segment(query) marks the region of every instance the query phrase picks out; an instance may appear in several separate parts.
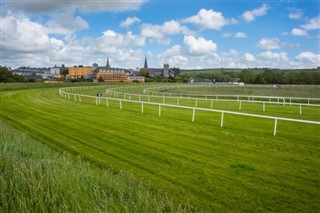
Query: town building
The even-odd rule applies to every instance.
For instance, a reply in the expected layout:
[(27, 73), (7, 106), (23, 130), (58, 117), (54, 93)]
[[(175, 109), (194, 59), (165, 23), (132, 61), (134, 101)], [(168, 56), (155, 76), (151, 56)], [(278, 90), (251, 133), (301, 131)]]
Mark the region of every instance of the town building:
[(93, 67), (88, 67), (90, 66), (85, 67), (81, 65), (77, 66), (71, 67), (69, 69), (69, 73), (68, 75), (70, 79), (85, 79), (88, 75), (92, 75)]
[(50, 75), (50, 69), (48, 68), (37, 68), (25, 67), (22, 67), (12, 70), (12, 73), (15, 74), (29, 78), (40, 79), (38, 80), (45, 78)]
[(60, 67), (56, 65), (55, 66), (50, 68), (50, 76), (47, 78), (59, 79), (63, 77), (64, 77), (64, 73), (63, 72), (64, 70), (68, 70), (68, 67), (67, 69), (63, 63)]
[(112, 68), (109, 62), (109, 57), (107, 60), (107, 65), (105, 66), (98, 66), (98, 64), (93, 64), (93, 75), (96, 80), (98, 80), (102, 78), (105, 82), (126, 82), (128, 83), (133, 81), (144, 82), (144, 77), (140, 76), (133, 76), (131, 75), (133, 71), (131, 70), (126, 69), (122, 68)]
[(173, 77), (175, 76), (174, 72), (169, 68), (169, 64), (164, 64), (163, 68), (149, 68), (148, 66), (147, 59), (145, 56), (144, 69), (148, 72), (150, 77), (162, 77), (166, 78)]

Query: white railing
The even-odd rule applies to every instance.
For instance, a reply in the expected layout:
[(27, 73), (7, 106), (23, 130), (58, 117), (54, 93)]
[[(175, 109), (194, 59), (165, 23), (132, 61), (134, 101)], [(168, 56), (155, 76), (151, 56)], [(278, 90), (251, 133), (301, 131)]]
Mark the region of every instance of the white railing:
[[(172, 93), (151, 91), (150, 88), (143, 89), (143, 93), (146, 94), (145, 97), (163, 97), (175, 99), (179, 97), (181, 101), (181, 99), (186, 98), (189, 100), (203, 100), (208, 101), (206, 100), (224, 101), (233, 102), (231, 101), (240, 102), (257, 103), (278, 105), (282, 104), (283, 105), (298, 106), (302, 107), (303, 106), (311, 106), (320, 107), (320, 104), (313, 104), (309, 102), (312, 100), (319, 101), (320, 103), (320, 98), (308, 98), (290, 97), (268, 96), (246, 95), (211, 95), (189, 94)], [(114, 92), (118, 98), (119, 94), (130, 94), (131, 96), (135, 96), (144, 97), (142, 94), (124, 93), (117, 91), (122, 89), (126, 89), (128, 87), (118, 87), (107, 90), (110, 92)], [(157, 88), (159, 89), (165, 87), (170, 88), (177, 87), (177, 84), (174, 85), (176, 86), (164, 84), (164, 86), (160, 87), (154, 87), (151, 89)], [(292, 100), (304, 100), (305, 103), (296, 102), (292, 102)], [(179, 85), (179, 87), (187, 87), (189, 86), (183, 85)], [(137, 86), (134, 88), (142, 87), (146, 87), (144, 86)], [(204, 87), (207, 85), (202, 85), (200, 86)], [(194, 86), (196, 85), (191, 85)]]
[[(173, 96), (195, 97), (212, 98), (217, 98), (215, 99), (222, 98), (232, 98), (237, 100), (238, 102), (241, 98), (244, 99), (253, 100), (253, 102), (255, 98), (259, 99), (263, 99), (267, 101), (271, 102), (272, 99), (276, 99), (278, 104), (281, 99), (283, 104), (286, 104), (286, 102), (291, 105), (298, 104), (298, 105), (303, 104), (305, 104), (310, 105), (312, 100), (313, 101), (320, 102), (320, 98), (315, 98), (293, 97), (287, 97), (271, 96), (267, 96), (245, 95), (213, 95), (191, 94), (186, 94), (176, 93), (162, 92), (154, 91), (157, 90), (173, 88), (200, 87), (214, 87), (214, 85), (195, 85), (189, 86), (177, 84), (166, 84), (162, 86), (158, 86), (147, 88), (146, 87), (143, 91), (144, 94), (149, 94), (164, 95), (172, 97)], [(296, 102), (291, 102), (295, 100), (298, 101), (304, 101), (304, 103)], [(320, 106), (319, 104), (314, 104), (312, 105), (319, 106)]]
[[(262, 112), (266, 112), (266, 105), (280, 105), (281, 102), (279, 102), (279, 97), (259, 96), (244, 96), (249, 98), (247, 99), (249, 100), (244, 100), (239, 98), (240, 94), (239, 96), (234, 95), (234, 97), (239, 97), (236, 99), (225, 99), (217, 98), (220, 96), (216, 95), (212, 97), (216, 97), (214, 99), (206, 97), (204, 98), (198, 98), (187, 96), (167, 96), (163, 94), (159, 96), (152, 93), (151, 95), (137, 94), (129, 93), (125, 93), (117, 91), (114, 90), (117, 89), (115, 90), (127, 89), (127, 87), (117, 87), (119, 88), (114, 88), (106, 89), (106, 94), (108, 95), (112, 95), (118, 99), (121, 95), (124, 99), (128, 98), (130, 101), (132, 97), (138, 97), (139, 101), (144, 97), (148, 98), (148, 102), (151, 102), (151, 98), (156, 99), (154, 98), (161, 99), (162, 99), (162, 103), (165, 104), (168, 98), (169, 99), (174, 100), (176, 101), (176, 105), (181, 105), (181, 100), (195, 101), (194, 102), (194, 106), (198, 108), (198, 102), (202, 101), (205, 102), (210, 101), (210, 107), (212, 110), (214, 101), (217, 102), (238, 102), (239, 106), (238, 109), (241, 110), (242, 108), (243, 103), (260, 103), (262, 106)], [(299, 108), (298, 112), (301, 116), (303, 111), (303, 109), (302, 111), (303, 106), (311, 107), (310, 106), (316, 107), (320, 107), (320, 105), (307, 103), (309, 104), (303, 103), (293, 103), (288, 105), (293, 106), (298, 106)], [(258, 100), (254, 98), (256, 97), (260, 97), (269, 98), (269, 100), (267, 101), (256, 101)], [(270, 101), (271, 98), (277, 98), (277, 101)], [(286, 106), (285, 102), (282, 102), (282, 106)], [(141, 86), (136, 86), (138, 87), (134, 87), (134, 88), (138, 88)], [(233, 95), (228, 95), (231, 96)]]
[[(81, 94), (66, 92), (67, 91), (71, 91), (80, 90), (84, 88), (75, 87), (73, 88), (59, 88), (59, 94), (64, 97), (70, 99), (73, 95), (74, 101), (82, 101), (81, 97), (94, 98), (97, 106), (101, 104), (101, 100), (105, 100), (106, 107), (109, 107), (109, 100), (115, 101), (119, 101), (119, 107), (121, 110), (123, 109), (122, 104), (124, 102), (141, 104), (141, 113), (144, 113), (144, 105), (151, 105), (158, 106), (158, 114), (160, 117), (162, 111), (161, 107), (168, 107), (175, 108), (188, 109), (192, 110), (192, 116), (191, 121), (194, 122), (195, 118), (196, 111), (203, 111), (221, 113), (220, 127), (223, 127), (224, 123), (224, 114), (229, 114), (250, 117), (252, 117), (275, 120), (274, 121), (273, 135), (276, 136), (277, 130), (278, 121), (285, 121), (301, 123), (310, 124), (320, 125), (320, 121), (315, 121), (296, 119), (279, 117), (273, 116), (269, 116), (253, 114), (237, 112), (224, 110), (220, 110), (204, 108), (177, 105), (161, 103), (150, 102), (144, 101), (130, 100), (118, 98), (106, 97), (99, 97)], [(106, 86), (100, 86), (100, 88), (106, 88)], [(93, 88), (91, 87), (83, 87), (86, 88)], [(93, 87), (98, 89), (99, 87)]]

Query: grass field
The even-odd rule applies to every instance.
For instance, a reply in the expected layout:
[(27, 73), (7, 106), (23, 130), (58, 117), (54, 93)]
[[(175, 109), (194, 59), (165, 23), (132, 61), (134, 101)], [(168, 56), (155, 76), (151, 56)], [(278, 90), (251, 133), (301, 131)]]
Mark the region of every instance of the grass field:
[(180, 205), (169, 200), (165, 194), (158, 191), (152, 191), (147, 188), (131, 174), (126, 172), (122, 172), (118, 174), (113, 174), (111, 170), (106, 170), (95, 167), (84, 161), (80, 157), (76, 158), (67, 153), (61, 154), (52, 150), (31, 138), (24, 133), (14, 129), (4, 122), (0, 121), (1, 128), (0, 151), (0, 212), (108, 212), (188, 212), (192, 210), (190, 207)]
[[(189, 203), (195, 207), (192, 211), (214, 212), (239, 211), (264, 212), (268, 211), (287, 212), (315, 212), (319, 209), (320, 185), (320, 172), (319, 125), (302, 124), (280, 121), (276, 138), (272, 134), (274, 121), (229, 115), (225, 117), (225, 124), (223, 128), (219, 128), (220, 114), (203, 112), (197, 112), (195, 123), (191, 122), (191, 110), (164, 108), (160, 118), (156, 106), (145, 106), (144, 114), (140, 114), (140, 106), (129, 102), (123, 104), (123, 110), (119, 109), (118, 102), (110, 102), (109, 109), (103, 104), (96, 106), (94, 99), (84, 99), (82, 103), (62, 98), (58, 93), (58, 88), (47, 88), (43, 89), (1, 91), (1, 116), (4, 121), (42, 143), (58, 151), (82, 156), (82, 158), (101, 168), (111, 169), (116, 173), (122, 171), (130, 172), (140, 181), (151, 190), (162, 190), (173, 203)], [(319, 111), (304, 114), (309, 120), (319, 120)]]

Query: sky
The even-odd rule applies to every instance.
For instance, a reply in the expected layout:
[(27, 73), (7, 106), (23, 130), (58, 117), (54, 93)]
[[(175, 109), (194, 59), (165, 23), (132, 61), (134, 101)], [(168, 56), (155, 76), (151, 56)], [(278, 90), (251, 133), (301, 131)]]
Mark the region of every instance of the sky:
[(80, 65), (89, 66), (97, 62), (100, 66), (106, 65), (108, 57), (112, 67), (118, 67), (132, 69), (143, 67), (145, 57), (147, 57), (149, 67), (161, 67), (165, 64), (183, 69), (224, 68), (275, 68), (288, 69), (315, 68), (320, 66), (320, 0), (272, 0), (267, 1), (247, 0), (114, 0), (1, 0), (0, 4), (1, 20), (0, 26), (1, 34), (1, 46), (0, 65), (15, 68), (22, 66), (39, 67), (50, 67), (63, 64), (67, 66)]

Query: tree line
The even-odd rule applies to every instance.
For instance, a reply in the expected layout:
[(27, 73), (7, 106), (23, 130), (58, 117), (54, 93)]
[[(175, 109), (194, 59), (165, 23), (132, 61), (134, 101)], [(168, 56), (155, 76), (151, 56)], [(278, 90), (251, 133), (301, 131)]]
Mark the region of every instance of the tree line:
[(196, 81), (203, 82), (203, 81), (224, 82), (243, 82), (247, 84), (320, 84), (320, 69), (296, 70), (284, 70), (270, 69), (264, 68), (266, 69), (245, 69), (241, 70), (237, 69), (231, 70), (218, 69), (201, 71), (202, 70), (195, 70), (192, 72), (184, 72), (179, 76), (187, 79), (192, 78)]
[(295, 71), (283, 72), (275, 70), (265, 70), (261, 72), (257, 72), (252, 70), (242, 70), (239, 76), (241, 82), (243, 82), (249, 84), (320, 84), (320, 71)]
[(0, 66), (0, 82), (4, 83), (19, 82), (23, 82), (30, 81), (30, 80), (25, 78), (25, 77), (22, 76), (17, 74), (13, 74), (7, 67), (4, 67)]

